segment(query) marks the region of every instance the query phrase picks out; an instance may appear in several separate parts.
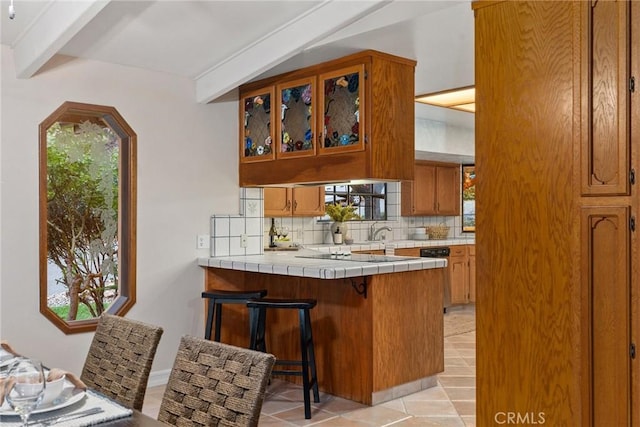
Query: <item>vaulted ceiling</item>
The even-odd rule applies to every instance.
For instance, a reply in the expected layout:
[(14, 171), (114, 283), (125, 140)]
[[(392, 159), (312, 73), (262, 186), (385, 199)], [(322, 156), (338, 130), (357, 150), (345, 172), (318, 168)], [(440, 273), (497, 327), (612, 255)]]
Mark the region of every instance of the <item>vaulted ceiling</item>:
[[(0, 0), (1, 43), (12, 46), (18, 78), (31, 78), (56, 54), (90, 59), (179, 75), (194, 80), (196, 95), (194, 101), (204, 103), (235, 96), (237, 87), (246, 82), (335, 58), (366, 49), (374, 49), (417, 60), (415, 95), (474, 84), (473, 33), (473, 14), (469, 1), (395, 0), (342, 0), (308, 1), (302, 0), (204, 1), (53, 0), (49, 1), (13, 0), (16, 16), (12, 21), (8, 16), (9, 0)], [(473, 128), (473, 114), (416, 104), (416, 116)]]

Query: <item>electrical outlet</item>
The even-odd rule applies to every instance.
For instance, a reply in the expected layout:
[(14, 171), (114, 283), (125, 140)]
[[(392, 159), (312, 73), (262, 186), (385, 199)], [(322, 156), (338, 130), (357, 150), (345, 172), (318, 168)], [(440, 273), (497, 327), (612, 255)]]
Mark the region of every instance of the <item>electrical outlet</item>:
[(247, 247), (247, 235), (245, 234), (241, 234), (240, 237), (240, 247), (245, 248)]
[(210, 247), (210, 236), (208, 235), (198, 235), (197, 237), (197, 241), (196, 248), (199, 249), (209, 249)]

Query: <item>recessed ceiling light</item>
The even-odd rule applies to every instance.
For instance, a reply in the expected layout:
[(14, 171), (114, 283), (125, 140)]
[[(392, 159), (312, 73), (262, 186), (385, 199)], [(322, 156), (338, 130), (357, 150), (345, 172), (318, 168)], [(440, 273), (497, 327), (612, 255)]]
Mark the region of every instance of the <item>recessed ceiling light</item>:
[(464, 87), (437, 92), (416, 96), (415, 101), (426, 104), (475, 113), (475, 88), (473, 85)]

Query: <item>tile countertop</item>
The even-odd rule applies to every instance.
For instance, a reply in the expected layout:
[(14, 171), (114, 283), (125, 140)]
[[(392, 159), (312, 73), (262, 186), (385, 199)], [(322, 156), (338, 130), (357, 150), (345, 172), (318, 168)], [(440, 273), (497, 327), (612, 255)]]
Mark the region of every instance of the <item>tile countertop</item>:
[[(222, 257), (198, 258), (198, 265), (205, 267), (210, 267), (253, 272), (325, 279), (334, 279), (429, 269), (446, 267), (447, 263), (446, 259), (432, 258), (418, 258), (408, 259), (402, 256), (398, 261), (384, 262), (360, 262), (341, 259), (336, 260), (320, 259), (298, 258), (297, 255), (308, 254), (317, 254), (318, 250), (302, 249), (296, 252), (271, 252), (260, 255), (234, 256)], [(342, 250), (347, 249), (343, 245)]]
[(471, 245), (475, 244), (475, 236), (467, 238), (464, 237), (439, 240), (397, 240), (369, 242), (356, 242), (350, 245), (315, 244), (309, 245), (304, 245), (305, 248), (313, 249), (323, 252), (334, 252), (348, 248), (352, 252), (357, 251), (389, 249), (407, 248), (435, 247), (461, 245)]

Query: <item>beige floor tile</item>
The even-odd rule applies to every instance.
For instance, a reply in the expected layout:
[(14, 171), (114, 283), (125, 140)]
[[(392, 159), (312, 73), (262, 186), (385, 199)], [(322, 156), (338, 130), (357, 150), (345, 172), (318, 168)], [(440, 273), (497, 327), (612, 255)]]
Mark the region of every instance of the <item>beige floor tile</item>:
[(476, 397), (476, 387), (452, 387), (450, 388), (446, 388), (444, 389), (450, 400), (471, 400), (475, 401)]
[(465, 427), (476, 427), (476, 417), (475, 415), (473, 416), (463, 416), (461, 417), (464, 423), (465, 423)]
[(459, 415), (467, 415), (472, 416), (476, 414), (476, 404), (475, 400), (452, 400), (453, 406), (454, 404), (455, 409)]
[(475, 376), (476, 372), (475, 367), (465, 366), (449, 366), (445, 367), (445, 371), (438, 376)]
[(464, 357), (463, 359), (465, 363), (469, 366), (475, 367), (476, 365), (476, 360), (475, 356), (473, 357)]
[(295, 426), (295, 424), (288, 423), (278, 418), (274, 417), (261, 413), (258, 425), (260, 427), (274, 427)]
[(444, 427), (465, 427), (464, 423), (459, 416), (446, 417), (413, 417), (390, 425), (389, 427), (395, 427), (418, 426), (422, 426), (429, 427), (433, 426)]
[(278, 396), (273, 396), (272, 398), (266, 399), (263, 403), (262, 410), (261, 412), (265, 414), (272, 415), (276, 414), (293, 409), (300, 406), (304, 404), (300, 402), (294, 402), (290, 400), (282, 398)]
[(401, 399), (405, 401), (420, 400), (450, 400), (443, 387), (437, 386), (406, 396)]
[(434, 401), (405, 401), (405, 407), (408, 414), (415, 416), (456, 416), (458, 415), (454, 406), (450, 400), (441, 400), (437, 401), (433, 400)]
[(344, 415), (342, 417), (352, 420), (363, 422), (368, 422), (374, 425), (384, 425), (399, 421), (410, 417), (409, 415), (403, 412), (391, 409), (384, 406), (379, 405), (358, 410)]
[(446, 355), (444, 359), (445, 369), (450, 366), (470, 366), (466, 360), (461, 357), (446, 357)]
[(336, 417), (321, 421), (313, 424), (313, 426), (330, 427), (371, 427), (372, 423), (353, 420), (340, 416), (336, 416)]
[(312, 405), (321, 409), (328, 412), (339, 415), (342, 414), (360, 409), (366, 408), (369, 406), (353, 401), (333, 396), (325, 395), (321, 397), (321, 403), (312, 403)]
[(311, 410), (311, 419), (304, 419), (304, 406), (302, 405), (296, 408), (271, 415), (277, 417), (277, 418), (298, 426), (304, 426), (323, 421), (336, 417), (336, 415), (319, 409), (312, 405)]
[(475, 381), (475, 377), (471, 376), (453, 376), (439, 375), (439, 381), (442, 386), (446, 388), (449, 387), (475, 387), (476, 385)]

